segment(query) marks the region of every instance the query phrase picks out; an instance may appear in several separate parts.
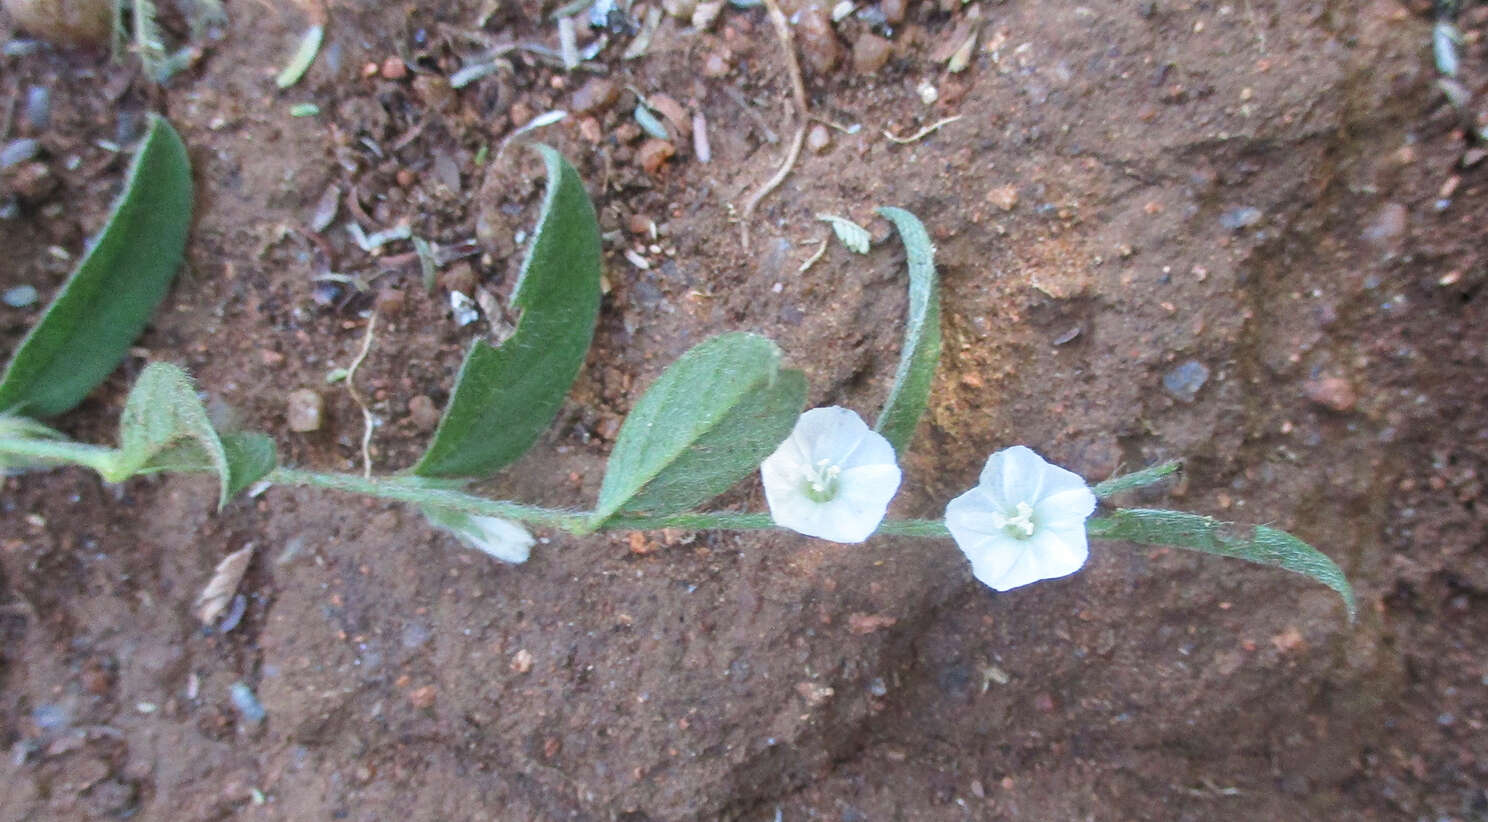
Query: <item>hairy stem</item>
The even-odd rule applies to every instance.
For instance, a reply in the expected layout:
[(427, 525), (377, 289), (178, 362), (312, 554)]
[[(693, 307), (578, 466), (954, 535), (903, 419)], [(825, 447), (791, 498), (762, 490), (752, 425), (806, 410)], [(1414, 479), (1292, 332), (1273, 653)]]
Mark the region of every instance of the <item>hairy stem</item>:
[(547, 508), (485, 498), (432, 484), (425, 480), (409, 476), (375, 477), (370, 478), (347, 474), (322, 473), (288, 468), (276, 468), (265, 479), (272, 484), (323, 488), (350, 493), (444, 508), (478, 516), (499, 517), (541, 526), (553, 527), (572, 532), (586, 524), (587, 513), (572, 510)]
[(118, 481), (124, 478), (114, 476), (117, 451), (109, 448), (70, 441), (37, 438), (21, 436), (17, 437), (0, 437), (0, 465), (4, 464), (3, 457), (11, 456), (29, 460), (81, 465), (92, 469), (110, 481)]
[[(265, 478), (273, 484), (324, 488), (343, 492), (445, 508), (473, 515), (498, 517), (579, 534), (589, 533), (591, 512), (541, 507), (485, 498), (448, 488), (438, 487), (425, 480), (404, 476), (368, 478), (347, 474), (322, 473), (278, 467)], [(652, 517), (616, 517), (606, 522), (600, 529), (606, 531), (650, 530), (668, 528), (741, 531), (779, 529), (767, 513), (735, 512), (691, 512)], [(943, 522), (931, 520), (889, 520), (882, 523), (876, 534), (927, 537), (949, 537)]]

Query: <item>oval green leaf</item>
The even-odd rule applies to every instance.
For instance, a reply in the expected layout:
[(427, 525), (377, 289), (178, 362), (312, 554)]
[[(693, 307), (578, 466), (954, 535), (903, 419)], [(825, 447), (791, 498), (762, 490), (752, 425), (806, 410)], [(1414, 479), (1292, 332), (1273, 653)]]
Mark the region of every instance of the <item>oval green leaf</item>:
[(692, 348), (669, 367), (644, 394), (624, 422), (610, 458), (591, 525), (597, 529), (613, 516), (658, 516), (688, 511), (732, 486), (755, 469), (789, 435), (805, 404), (806, 383), (802, 372), (780, 369), (780, 350), (771, 340), (754, 334), (735, 332), (714, 337)]
[(1343, 599), (1350, 622), (1356, 617), (1356, 604), (1352, 589), (1344, 573), (1329, 557), (1287, 532), (1261, 525), (1255, 526), (1247, 536), (1242, 527), (1197, 514), (1165, 510), (1143, 509), (1119, 509), (1108, 515), (1087, 520), (1087, 532), (1090, 537), (1176, 547), (1277, 567), (1306, 576), (1331, 588)]
[(192, 197), (189, 160), (180, 137), (165, 119), (151, 114), (150, 127), (125, 178), (124, 189), (100, 235), (11, 358), (0, 384), (0, 410), (41, 417), (63, 413), (77, 405), (115, 368), (163, 298), (182, 260), (191, 215)]
[(151, 363), (143, 370), (130, 393), (120, 421), (120, 447), (109, 470), (102, 472), (109, 481), (120, 481), (136, 474), (166, 471), (208, 471), (216, 474), (220, 480), (219, 508), (240, 491), (268, 474), (276, 466), (274, 443), (262, 434), (233, 434), (221, 438), (215, 430), (189, 376), (181, 368), (165, 363)]
[(904, 342), (892, 389), (874, 428), (893, 445), (897, 454), (903, 455), (926, 407), (941, 349), (940, 309), (937, 278), (934, 263), (934, 247), (923, 225), (913, 214), (900, 208), (883, 207), (876, 210), (895, 225), (906, 248), (909, 279), (909, 308)]
[(459, 371), (454, 393), (427, 452), (413, 470), (416, 475), (426, 477), (487, 477), (519, 458), (551, 422), (583, 364), (592, 338), (600, 301), (601, 239), (595, 211), (576, 171), (554, 149), (535, 145), (546, 161), (549, 184), (532, 245), (511, 303), (523, 311), (514, 334), (498, 348), (480, 340), (474, 343)]

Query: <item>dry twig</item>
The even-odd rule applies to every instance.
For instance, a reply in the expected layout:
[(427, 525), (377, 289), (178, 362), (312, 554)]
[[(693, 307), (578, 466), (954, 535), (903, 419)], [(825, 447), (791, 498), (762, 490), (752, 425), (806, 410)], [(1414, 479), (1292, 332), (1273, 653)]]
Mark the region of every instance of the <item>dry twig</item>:
[(788, 176), (799, 156), (807, 130), (807, 99), (800, 67), (794, 49), (793, 39), (788, 21), (775, 0), (763, 0), (775, 29), (785, 51), (797, 109), (796, 118), (799, 122), (796, 132), (783, 163), (779, 170), (746, 200), (739, 214), (742, 246), (747, 253), (750, 246), (749, 222), (758, 204)]
[(369, 319), (362, 346), (358, 354), (347, 370), (346, 381), (348, 393), (361, 410), (363, 416), (364, 428), (361, 445), (363, 468), (363, 476), (370, 479), (371, 471), (370, 445), (374, 424), (374, 418), (368, 406), (355, 387), (354, 380), (356, 372), (368, 354), (373, 341), (377, 314), (373, 313)]
[(908, 144), (920, 140), (944, 126), (963, 118), (963, 115), (955, 115), (943, 119), (923, 128), (909, 137), (899, 137), (886, 130), (882, 133), (887, 139), (899, 144)]

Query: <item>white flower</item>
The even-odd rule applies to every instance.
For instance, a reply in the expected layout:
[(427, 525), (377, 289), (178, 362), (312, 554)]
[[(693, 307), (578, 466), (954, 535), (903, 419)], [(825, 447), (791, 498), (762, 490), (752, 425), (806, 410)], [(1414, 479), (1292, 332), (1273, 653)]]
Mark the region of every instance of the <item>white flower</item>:
[(495, 517), (470, 515), (465, 513), (426, 505), (422, 510), (432, 523), (449, 531), (467, 545), (477, 549), (500, 561), (519, 565), (529, 558), (531, 548), (537, 540), (523, 527), (511, 521)]
[(1044, 579), (1062, 577), (1081, 569), (1088, 556), (1085, 522), (1095, 508), (1096, 498), (1079, 475), (1048, 463), (1027, 447), (1015, 446), (991, 455), (982, 471), (978, 486), (951, 501), (946, 508), (946, 524), (961, 551), (970, 559), (975, 577), (995, 590), (1004, 591)]
[(789, 437), (760, 465), (765, 493), (774, 523), (806, 535), (846, 543), (862, 542), (877, 528), (900, 484), (901, 476), (893, 448), (883, 436), (873, 431), (851, 410), (833, 406), (813, 409), (802, 414)]

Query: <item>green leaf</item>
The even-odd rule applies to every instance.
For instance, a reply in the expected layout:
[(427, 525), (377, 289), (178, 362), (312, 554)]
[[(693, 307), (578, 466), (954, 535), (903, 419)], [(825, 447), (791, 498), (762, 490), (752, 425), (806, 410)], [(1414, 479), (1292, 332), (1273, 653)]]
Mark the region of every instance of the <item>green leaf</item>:
[(624, 421), (608, 464), (591, 525), (597, 528), (614, 515), (663, 515), (687, 511), (724, 491), (751, 472), (788, 436), (804, 407), (806, 386), (802, 372), (780, 369), (780, 351), (769, 338), (738, 332), (713, 337), (686, 352), (657, 379)]
[(62, 413), (76, 406), (115, 368), (163, 298), (181, 262), (190, 221), (192, 195), (189, 160), (179, 136), (166, 120), (152, 114), (150, 126), (126, 177), (123, 192), (102, 232), (34, 327), (15, 352), (0, 382), (0, 410), (44, 417)]
[(868, 231), (849, 219), (829, 214), (817, 214), (817, 219), (829, 223), (840, 242), (851, 251), (861, 255), (865, 255), (870, 251), (871, 237)]
[(1243, 534), (1243, 527), (1195, 514), (1164, 510), (1140, 509), (1119, 509), (1112, 514), (1087, 520), (1087, 533), (1091, 537), (1177, 547), (1277, 567), (1306, 576), (1331, 588), (1343, 598), (1351, 623), (1356, 615), (1356, 603), (1350, 584), (1340, 568), (1328, 557), (1287, 532), (1261, 525), (1255, 526), (1249, 535)]
[(276, 77), (275, 82), (278, 89), (286, 89), (298, 83), (314, 61), (323, 40), (324, 30), (321, 25), (312, 25), (303, 34), (295, 52), (291, 59)]
[(900, 360), (889, 397), (874, 427), (902, 454), (909, 443), (927, 404), (941, 349), (940, 308), (937, 279), (933, 258), (934, 248), (922, 223), (910, 212), (895, 207), (881, 207), (877, 212), (895, 224), (905, 245), (910, 280), (908, 321)]
[(1174, 460), (1108, 479), (1094, 486), (1092, 490), (1096, 497), (1103, 500), (1119, 493), (1153, 484), (1182, 470), (1182, 462)]
[(188, 375), (178, 367), (164, 363), (151, 363), (144, 369), (130, 393), (120, 423), (120, 450), (111, 469), (102, 473), (111, 481), (120, 481), (136, 474), (164, 471), (211, 471), (220, 479), (219, 508), (223, 507), (231, 497), (267, 474), (277, 462), (273, 442), (261, 434), (233, 434), (224, 439), (215, 431)]
[(551, 422), (583, 364), (591, 341), (600, 302), (601, 242), (596, 215), (578, 174), (553, 148), (536, 146), (546, 161), (549, 182), (536, 234), (511, 303), (523, 311), (514, 334), (498, 348), (480, 340), (474, 343), (459, 372), (454, 393), (426, 454), (414, 468), (414, 474), (427, 477), (487, 477), (520, 457)]
[(229, 500), (269, 474), (278, 465), (276, 445), (271, 437), (258, 432), (229, 432), (220, 435), (229, 470), (229, 475), (225, 493)]
[(432, 505), (423, 505), (419, 507), (430, 523), (455, 535), (461, 542), (505, 563), (520, 564), (529, 559), (531, 547), (537, 543), (528, 530), (520, 524), (503, 518), (477, 515)]

